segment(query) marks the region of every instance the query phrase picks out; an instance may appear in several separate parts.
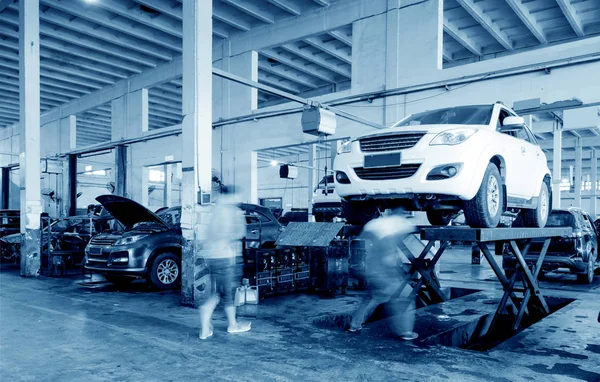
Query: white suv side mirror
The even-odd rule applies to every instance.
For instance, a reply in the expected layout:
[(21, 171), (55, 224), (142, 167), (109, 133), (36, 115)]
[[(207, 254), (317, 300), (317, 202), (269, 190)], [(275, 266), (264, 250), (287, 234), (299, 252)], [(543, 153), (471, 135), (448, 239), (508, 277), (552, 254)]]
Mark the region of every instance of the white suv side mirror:
[(510, 117), (506, 117), (503, 121), (503, 127), (515, 126), (524, 126), (525, 122), (524, 118), (515, 116), (508, 116)]

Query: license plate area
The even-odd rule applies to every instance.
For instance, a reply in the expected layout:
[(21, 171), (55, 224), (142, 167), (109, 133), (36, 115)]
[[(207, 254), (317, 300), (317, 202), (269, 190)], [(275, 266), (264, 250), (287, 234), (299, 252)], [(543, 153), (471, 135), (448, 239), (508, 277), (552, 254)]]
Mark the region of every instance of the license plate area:
[(364, 168), (374, 168), (392, 166), (399, 166), (401, 163), (401, 153), (388, 153), (385, 154), (366, 155), (364, 159)]
[(89, 254), (96, 255), (100, 255), (102, 252), (102, 248), (98, 247), (90, 247), (88, 250)]

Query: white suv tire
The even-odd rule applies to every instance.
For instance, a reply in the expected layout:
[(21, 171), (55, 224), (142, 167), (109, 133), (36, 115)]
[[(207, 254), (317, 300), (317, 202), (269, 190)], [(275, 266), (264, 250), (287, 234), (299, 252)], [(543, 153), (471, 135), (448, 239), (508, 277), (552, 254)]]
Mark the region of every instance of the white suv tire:
[(494, 228), (498, 226), (504, 209), (504, 192), (501, 175), (495, 164), (489, 163), (485, 172), (479, 189), (474, 198), (464, 203), (464, 211), (466, 223), (473, 228)]
[(535, 209), (525, 209), (521, 211), (523, 222), (525, 227), (540, 228), (545, 227), (551, 208), (550, 203), (550, 193), (548, 185), (545, 181), (543, 181), (541, 187), (538, 200), (538, 207)]

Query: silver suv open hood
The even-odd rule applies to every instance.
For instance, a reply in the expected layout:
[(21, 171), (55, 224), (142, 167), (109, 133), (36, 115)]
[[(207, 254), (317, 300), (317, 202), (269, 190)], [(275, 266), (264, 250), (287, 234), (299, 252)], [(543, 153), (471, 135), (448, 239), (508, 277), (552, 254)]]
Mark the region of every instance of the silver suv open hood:
[(110, 214), (127, 228), (132, 228), (135, 224), (145, 222), (160, 224), (166, 229), (172, 229), (172, 227), (154, 213), (145, 207), (134, 201), (120, 196), (112, 195), (100, 195), (96, 199)]

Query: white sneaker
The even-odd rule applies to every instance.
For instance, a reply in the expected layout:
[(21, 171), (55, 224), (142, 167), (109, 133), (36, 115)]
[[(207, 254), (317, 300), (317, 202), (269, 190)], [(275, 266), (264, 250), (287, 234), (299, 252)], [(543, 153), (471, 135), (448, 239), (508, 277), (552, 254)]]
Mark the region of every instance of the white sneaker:
[(414, 332), (406, 332), (401, 334), (401, 339), (407, 341), (411, 341), (418, 338), (418, 334)]
[(205, 340), (213, 336), (214, 333), (213, 332), (212, 327), (206, 336), (204, 336), (201, 334), (199, 335), (199, 339), (204, 340)]
[(249, 322), (239, 322), (234, 326), (230, 326), (227, 328), (227, 332), (230, 333), (240, 333), (249, 331), (251, 328), (251, 323)]

